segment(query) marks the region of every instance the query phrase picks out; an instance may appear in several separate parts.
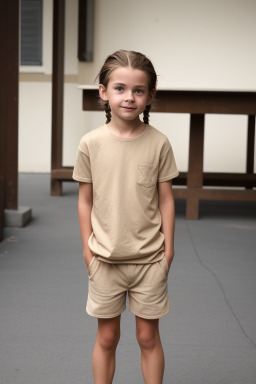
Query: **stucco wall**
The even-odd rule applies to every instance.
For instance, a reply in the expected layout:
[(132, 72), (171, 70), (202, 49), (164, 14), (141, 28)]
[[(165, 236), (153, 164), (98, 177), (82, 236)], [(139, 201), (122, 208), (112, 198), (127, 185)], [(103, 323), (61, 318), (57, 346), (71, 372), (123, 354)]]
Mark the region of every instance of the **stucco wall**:
[[(63, 165), (73, 165), (78, 142), (83, 133), (95, 128), (105, 120), (104, 114), (96, 112), (82, 112), (81, 107), (82, 95), (77, 84), (92, 84), (105, 57), (114, 50), (122, 48), (141, 51), (151, 58), (159, 76), (159, 86), (182, 89), (256, 90), (256, 52), (253, 48), (256, 44), (256, 25), (255, 21), (256, 5), (254, 0), (170, 0), (100, 0), (95, 0), (95, 28), (94, 59), (93, 63), (77, 63), (77, 18), (78, 0), (66, 0), (65, 88), (64, 115), (64, 142)], [(31, 73), (21, 74), (20, 93), (20, 121), (19, 170), (27, 172), (50, 172), (51, 126), (51, 64), (52, 0), (44, 0), (44, 65), (41, 73), (33, 77)], [(206, 171), (228, 171), (241, 172), (245, 170), (246, 130), (247, 122), (245, 116), (220, 116), (206, 115), (205, 149), (204, 166)], [(183, 171), (187, 169), (188, 152), (189, 116), (173, 114), (152, 114), (151, 123), (168, 135), (173, 145), (179, 169)]]

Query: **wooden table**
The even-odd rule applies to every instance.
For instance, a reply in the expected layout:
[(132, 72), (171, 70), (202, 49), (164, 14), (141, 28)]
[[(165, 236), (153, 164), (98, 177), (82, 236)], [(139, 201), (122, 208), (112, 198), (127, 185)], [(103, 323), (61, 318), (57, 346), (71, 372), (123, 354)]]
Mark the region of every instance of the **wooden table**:
[[(199, 200), (206, 200), (252, 201), (256, 201), (256, 180), (256, 175), (254, 172), (254, 148), (256, 104), (256, 92), (211, 91), (177, 90), (161, 89), (156, 92), (157, 103), (152, 112), (181, 113), (190, 114), (189, 162), (188, 171), (180, 174), (180, 176), (173, 181), (175, 198), (186, 199), (186, 219), (198, 219), (199, 215)], [(247, 158), (246, 173), (203, 173), (203, 166), (204, 138), (204, 128), (205, 114), (243, 114), (248, 116)], [(98, 102), (98, 88), (94, 86), (85, 86), (80, 87), (83, 92), (83, 111), (96, 111), (100, 110)], [(72, 180), (72, 168), (66, 167), (62, 167), (58, 169), (52, 169), (52, 186), (56, 185), (52, 190), (52, 194), (61, 194), (61, 181)], [(62, 154), (62, 146), (61, 151), (60, 157)]]

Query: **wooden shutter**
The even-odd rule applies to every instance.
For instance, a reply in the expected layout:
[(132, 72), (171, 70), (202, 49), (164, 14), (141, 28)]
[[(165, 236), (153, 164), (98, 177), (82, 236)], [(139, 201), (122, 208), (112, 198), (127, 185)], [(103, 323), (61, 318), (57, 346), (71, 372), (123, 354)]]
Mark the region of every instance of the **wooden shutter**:
[(21, 20), (20, 25), (21, 33), (20, 64), (23, 65), (42, 65), (42, 0), (21, 0)]

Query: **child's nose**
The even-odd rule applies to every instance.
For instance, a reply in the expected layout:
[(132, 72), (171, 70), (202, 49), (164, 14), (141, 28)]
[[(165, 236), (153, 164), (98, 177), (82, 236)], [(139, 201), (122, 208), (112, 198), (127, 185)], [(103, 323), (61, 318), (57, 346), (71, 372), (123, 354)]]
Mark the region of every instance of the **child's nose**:
[(127, 91), (126, 96), (126, 101), (133, 101), (134, 100), (134, 96), (132, 91)]

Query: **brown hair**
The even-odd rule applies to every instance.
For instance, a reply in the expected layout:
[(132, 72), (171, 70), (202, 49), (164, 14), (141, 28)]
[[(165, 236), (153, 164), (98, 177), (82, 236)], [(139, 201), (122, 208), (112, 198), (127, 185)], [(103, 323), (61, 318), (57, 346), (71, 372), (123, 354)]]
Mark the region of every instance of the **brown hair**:
[[(157, 76), (154, 68), (150, 60), (143, 54), (135, 51), (119, 50), (108, 56), (105, 61), (97, 77), (99, 79), (99, 83), (107, 87), (111, 73), (116, 69), (120, 67), (130, 67), (134, 69), (138, 69), (143, 71), (147, 73), (149, 82), (149, 92), (153, 91), (156, 87), (157, 80)], [(111, 111), (108, 101), (103, 103), (107, 119), (105, 123), (109, 123), (111, 119)], [(149, 124), (149, 112), (151, 108), (151, 105), (147, 105), (144, 111), (143, 116), (143, 120), (145, 124)]]

